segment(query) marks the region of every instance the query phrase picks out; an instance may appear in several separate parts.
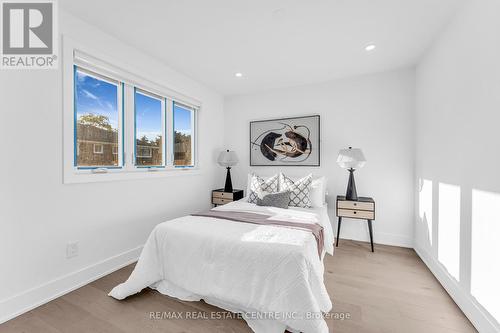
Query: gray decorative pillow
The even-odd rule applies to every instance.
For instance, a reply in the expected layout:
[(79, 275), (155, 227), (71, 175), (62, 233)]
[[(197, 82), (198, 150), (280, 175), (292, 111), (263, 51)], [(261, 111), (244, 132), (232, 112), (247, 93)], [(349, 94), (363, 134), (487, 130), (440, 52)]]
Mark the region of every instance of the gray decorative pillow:
[[(272, 193), (268, 193), (264, 194), (262, 198), (259, 195), (257, 198), (257, 205), (260, 206), (268, 206), (288, 209), (289, 204), (290, 200), (290, 194), (287, 190), (282, 192)], [(262, 192), (260, 193), (264, 193), (266, 192)]]
[(312, 206), (310, 195), (310, 191), (312, 183), (312, 174), (298, 180), (294, 181), (289, 178), (282, 173), (280, 173), (280, 191), (289, 191), (290, 195), (290, 201), (289, 206), (308, 208)]
[(258, 193), (262, 191), (272, 193), (278, 192), (278, 184), (279, 176), (275, 175), (271, 177), (266, 180), (256, 175), (252, 175), (250, 182), (250, 191), (248, 199), (248, 202), (256, 204), (257, 203)]

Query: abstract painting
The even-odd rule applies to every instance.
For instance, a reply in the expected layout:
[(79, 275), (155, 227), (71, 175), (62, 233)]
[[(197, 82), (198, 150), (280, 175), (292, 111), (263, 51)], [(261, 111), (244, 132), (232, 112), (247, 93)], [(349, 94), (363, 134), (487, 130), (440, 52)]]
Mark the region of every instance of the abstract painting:
[(320, 166), (320, 115), (257, 121), (250, 122), (250, 166)]

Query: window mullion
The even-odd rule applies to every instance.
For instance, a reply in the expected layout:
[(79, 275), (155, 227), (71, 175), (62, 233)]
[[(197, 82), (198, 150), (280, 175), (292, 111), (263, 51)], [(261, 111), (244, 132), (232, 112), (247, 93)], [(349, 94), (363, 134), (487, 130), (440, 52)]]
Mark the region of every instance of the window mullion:
[(166, 148), (168, 140), (167, 135), (167, 125), (166, 104), (166, 99), (162, 97), (162, 163), (165, 168), (167, 165), (167, 152)]
[(134, 95), (133, 87), (125, 83), (125, 94), (124, 98), (125, 102), (124, 113), (125, 114), (124, 139), (125, 163), (124, 170), (129, 171), (134, 171), (134, 161), (135, 157), (134, 155), (135, 137), (134, 128), (135, 124), (134, 109)]
[(166, 166), (173, 169), (174, 155), (174, 148), (175, 142), (173, 124), (173, 99), (166, 98), (166, 128)]
[(191, 112), (191, 162), (192, 166), (196, 165), (196, 155), (195, 157), (196, 151), (196, 145), (195, 143), (197, 135), (196, 134), (196, 130), (195, 125), (196, 127), (196, 121), (195, 119), (197, 115), (197, 112), (193, 109)]
[(124, 143), (124, 135), (125, 131), (124, 126), (126, 123), (124, 117), (125, 112), (124, 111), (124, 84), (123, 82), (119, 84), (118, 95), (118, 99), (117, 103), (119, 112), (118, 147), (118, 165), (123, 168), (125, 167), (124, 150), (125, 152)]

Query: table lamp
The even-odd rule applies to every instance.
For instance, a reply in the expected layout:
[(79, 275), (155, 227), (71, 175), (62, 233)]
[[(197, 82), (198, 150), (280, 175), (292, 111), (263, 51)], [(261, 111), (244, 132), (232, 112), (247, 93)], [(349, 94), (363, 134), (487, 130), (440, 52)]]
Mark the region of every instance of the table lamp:
[(233, 190), (230, 172), (231, 167), (237, 164), (238, 162), (238, 158), (235, 152), (233, 151), (227, 150), (220, 153), (218, 158), (217, 160), (218, 164), (227, 168), (226, 181), (225, 180), (224, 192), (233, 192)]
[(338, 155), (337, 162), (339, 166), (349, 171), (349, 179), (347, 188), (346, 193), (346, 200), (354, 201), (358, 200), (354, 177), (354, 171), (359, 168), (363, 167), (366, 162), (364, 155), (361, 149), (349, 147), (348, 149), (344, 149), (340, 150)]

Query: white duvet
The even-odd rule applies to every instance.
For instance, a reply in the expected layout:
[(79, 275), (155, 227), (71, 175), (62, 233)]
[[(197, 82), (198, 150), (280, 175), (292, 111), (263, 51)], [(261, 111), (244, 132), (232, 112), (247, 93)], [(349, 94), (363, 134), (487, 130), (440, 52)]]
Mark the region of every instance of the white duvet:
[[(242, 315), (255, 333), (283, 333), (285, 329), (307, 333), (329, 332), (321, 313), (330, 311), (332, 305), (323, 281), (323, 260), (318, 256), (316, 240), (311, 232), (278, 226), (265, 226), (206, 217), (186, 216), (162, 223), (156, 226), (147, 240), (136, 267), (126, 282), (115, 287), (109, 295), (117, 299), (123, 299), (149, 286), (164, 294), (184, 300), (193, 301), (203, 299), (208, 303)], [(324, 228), (324, 248), (327, 253), (333, 254), (333, 234), (326, 208), (306, 209), (297, 208), (283, 209), (257, 206), (243, 201), (237, 201), (214, 209), (222, 210), (247, 211), (271, 215), (275, 218), (293, 219), (303, 223), (320, 223)]]

